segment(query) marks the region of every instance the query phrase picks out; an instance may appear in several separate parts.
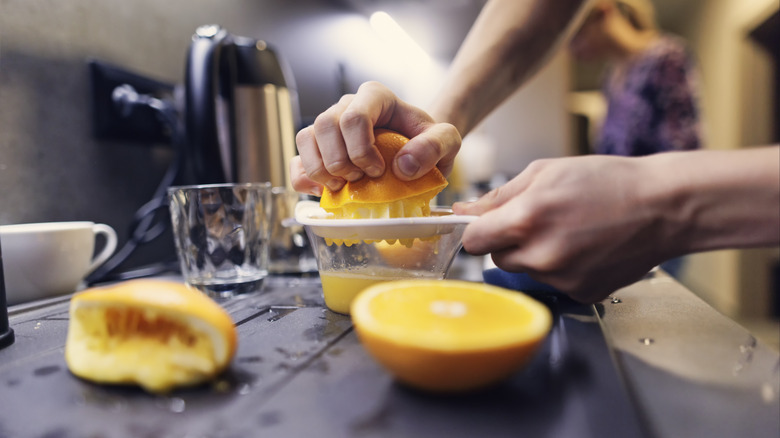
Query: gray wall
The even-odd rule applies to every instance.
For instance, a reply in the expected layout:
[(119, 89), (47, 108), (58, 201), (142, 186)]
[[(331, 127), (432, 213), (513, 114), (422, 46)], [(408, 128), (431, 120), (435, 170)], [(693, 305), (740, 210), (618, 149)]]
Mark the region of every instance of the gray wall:
[[(328, 17), (355, 13), (364, 3), (352, 1), (217, 0), (0, 0), (0, 194), (0, 224), (49, 221), (84, 220), (109, 223), (120, 233), (120, 244), (125, 241), (133, 212), (150, 199), (172, 156), (169, 146), (100, 141), (92, 139), (87, 60), (94, 57), (165, 82), (182, 83), (186, 50), (195, 27), (204, 23), (219, 23), (235, 34), (267, 40), (290, 62), (298, 85), (302, 115), (306, 121), (337, 100), (343, 91), (351, 91), (366, 79), (393, 80), (351, 73), (349, 54), (326, 45), (328, 40), (317, 33), (329, 31), (323, 20)], [(173, 254), (173, 244), (168, 236), (139, 250), (125, 267), (144, 264)], [(448, 56), (460, 41), (482, 2), (466, 2), (457, 11), (466, 10), (466, 18), (456, 22), (457, 35), (440, 49)], [(347, 77), (339, 76), (339, 64), (346, 66)], [(447, 19), (439, 12), (433, 19)]]

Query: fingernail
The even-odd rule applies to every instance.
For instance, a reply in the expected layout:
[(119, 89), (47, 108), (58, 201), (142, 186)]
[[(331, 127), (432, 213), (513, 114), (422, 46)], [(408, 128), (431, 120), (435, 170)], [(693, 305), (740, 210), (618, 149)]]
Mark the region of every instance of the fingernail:
[(411, 177), (415, 175), (419, 170), (421, 166), (417, 160), (410, 154), (405, 154), (397, 158), (397, 164), (400, 171), (405, 175)]
[(381, 176), (383, 172), (383, 169), (378, 166), (370, 166), (365, 170), (368, 175), (373, 178)]
[(314, 196), (317, 197), (321, 197), (322, 195), (323, 190), (322, 187), (318, 186), (313, 188), (312, 188), (309, 193), (309, 194)]
[(335, 192), (342, 188), (343, 184), (343, 180), (336, 178), (332, 178), (334, 179), (329, 180), (326, 184), (330, 190)]
[(467, 209), (469, 205), (469, 203), (458, 201), (459, 202), (454, 202), (452, 205), (452, 209), (454, 212), (458, 212), (458, 211)]
[(475, 205), (476, 201), (471, 200), (469, 201), (460, 201), (452, 203), (452, 210), (457, 214), (465, 213), (468, 214), (474, 208), (471, 208)]
[(352, 171), (354, 172), (350, 172), (346, 177), (346, 180), (351, 181), (355, 181), (363, 177), (363, 173), (358, 171)]

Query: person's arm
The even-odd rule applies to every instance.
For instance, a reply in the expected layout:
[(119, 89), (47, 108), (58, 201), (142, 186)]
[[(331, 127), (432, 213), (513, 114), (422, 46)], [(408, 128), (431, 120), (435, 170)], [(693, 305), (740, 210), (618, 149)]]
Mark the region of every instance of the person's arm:
[(552, 285), (579, 301), (590, 302), (601, 300), (614, 290), (638, 280), (653, 267), (668, 259), (685, 254), (716, 249), (779, 245), (780, 236), (780, 147), (774, 146), (737, 151), (699, 151), (673, 152), (636, 158), (595, 155), (536, 161), (510, 182), (470, 204), (457, 203), (452, 207), (456, 213), (481, 216), (466, 229), (463, 239), (464, 249), (473, 254), (491, 254), (497, 266), (509, 271), (526, 272), (537, 280)]
[(647, 158), (656, 169), (665, 170), (662, 177), (657, 178), (659, 185), (658, 203), (665, 208), (664, 221), (667, 225), (669, 238), (678, 254), (729, 248), (742, 248), (780, 244), (780, 147), (775, 146), (733, 151), (703, 151), (675, 154), (660, 154)]
[[(462, 137), (536, 71), (564, 38), (567, 28), (573, 28), (577, 12), (588, 0), (489, 0), (456, 56), (440, 97), (433, 107), (433, 119), (428, 113), (401, 100), (383, 85), (373, 82), (364, 83), (354, 95), (347, 95), (316, 118), (314, 124), (301, 130), (296, 137), (299, 154), (291, 165), (291, 175), (294, 189), (317, 195), (324, 184), (337, 191), (347, 180), (356, 180), (365, 175), (378, 176), (389, 166), (401, 180), (417, 179), (437, 165), (445, 176), (451, 171)], [(410, 140), (396, 156), (393, 163), (384, 163), (380, 155), (373, 146), (373, 131), (375, 127), (387, 128), (405, 134)]]
[(586, 11), (587, 0), (545, 0), (541, 1), (515, 0), (490, 0), (486, 4), (459, 49), (448, 72), (442, 88), (429, 111), (436, 121), (452, 123), (464, 137), (487, 115), (530, 78), (571, 34)]

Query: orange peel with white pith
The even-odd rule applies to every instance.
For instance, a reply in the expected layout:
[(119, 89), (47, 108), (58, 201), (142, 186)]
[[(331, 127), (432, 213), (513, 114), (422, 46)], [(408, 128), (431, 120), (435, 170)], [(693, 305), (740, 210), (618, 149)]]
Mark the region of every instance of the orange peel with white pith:
[(165, 393), (177, 387), (197, 385), (213, 378), (228, 367), (237, 349), (237, 333), (231, 318), (222, 307), (201, 292), (178, 282), (148, 279), (127, 281), (104, 287), (97, 287), (75, 294), (70, 303), (70, 318), (64, 356), (70, 371), (77, 376), (97, 383), (112, 384), (136, 384), (153, 393)]

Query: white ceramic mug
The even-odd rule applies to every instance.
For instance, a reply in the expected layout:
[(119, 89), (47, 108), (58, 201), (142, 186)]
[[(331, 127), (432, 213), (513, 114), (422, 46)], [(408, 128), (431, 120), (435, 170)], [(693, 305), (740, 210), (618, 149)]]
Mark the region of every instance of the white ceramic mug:
[[(75, 292), (85, 277), (110, 257), (115, 251), (117, 244), (117, 236), (115, 230), (108, 225), (84, 221), (76, 222), (57, 222), (22, 224), (0, 226), (0, 240), (8, 306), (43, 298)], [(104, 235), (105, 242), (101, 250), (95, 255), (96, 235)]]

